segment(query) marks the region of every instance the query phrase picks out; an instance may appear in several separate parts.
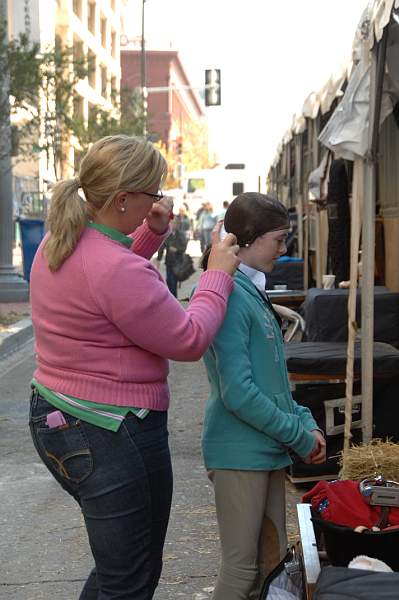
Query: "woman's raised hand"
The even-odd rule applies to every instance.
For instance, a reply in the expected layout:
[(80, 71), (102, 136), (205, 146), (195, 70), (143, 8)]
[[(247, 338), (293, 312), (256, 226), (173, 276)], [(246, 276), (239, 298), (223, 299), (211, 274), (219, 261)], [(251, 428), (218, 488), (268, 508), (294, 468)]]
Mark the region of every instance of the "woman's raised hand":
[(157, 202), (154, 202), (151, 209), (147, 215), (146, 220), (148, 225), (153, 232), (157, 234), (161, 234), (165, 233), (169, 225), (171, 218), (173, 218), (173, 198), (166, 196)]
[(214, 228), (212, 232), (212, 244), (211, 251), (209, 255), (207, 269), (223, 270), (232, 276), (240, 263), (238, 256), (239, 247), (237, 244), (237, 240), (235, 235), (231, 233), (227, 234), (225, 238), (221, 241), (220, 238), (220, 233), (223, 222), (219, 221)]

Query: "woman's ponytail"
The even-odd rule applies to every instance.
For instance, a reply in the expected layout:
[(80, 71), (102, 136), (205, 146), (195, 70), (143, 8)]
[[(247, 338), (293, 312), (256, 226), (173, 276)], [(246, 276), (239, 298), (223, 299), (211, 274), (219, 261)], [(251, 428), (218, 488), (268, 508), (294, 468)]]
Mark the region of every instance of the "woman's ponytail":
[(48, 229), (50, 234), (45, 246), (45, 253), (47, 258), (49, 269), (53, 272), (58, 270), (66, 259), (72, 254), (80, 238), (87, 221), (88, 215), (85, 201), (81, 198), (78, 192), (80, 185), (78, 179), (71, 179), (57, 183), (54, 187), (47, 222)]

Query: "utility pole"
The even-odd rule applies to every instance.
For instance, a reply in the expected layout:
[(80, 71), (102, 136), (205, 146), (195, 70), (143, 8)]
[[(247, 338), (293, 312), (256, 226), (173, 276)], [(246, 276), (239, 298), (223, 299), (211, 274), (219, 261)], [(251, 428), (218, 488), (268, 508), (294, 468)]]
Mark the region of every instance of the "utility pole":
[(148, 94), (146, 84), (146, 65), (145, 42), (145, 4), (146, 0), (142, 0), (142, 16), (141, 39), (141, 78), (142, 100), (144, 122), (143, 127), (145, 136), (147, 133), (147, 100)]
[[(1, 52), (0, 57), (0, 158), (0, 302), (14, 302), (27, 301), (29, 297), (29, 289), (26, 281), (18, 274), (13, 265), (13, 205), (12, 182), (11, 147), (11, 135), (9, 93), (9, 72), (6, 55)], [(4, 30), (4, 38), (0, 43), (8, 44), (8, 29), (7, 25), (8, 11), (7, 0), (0, 0), (0, 21)]]

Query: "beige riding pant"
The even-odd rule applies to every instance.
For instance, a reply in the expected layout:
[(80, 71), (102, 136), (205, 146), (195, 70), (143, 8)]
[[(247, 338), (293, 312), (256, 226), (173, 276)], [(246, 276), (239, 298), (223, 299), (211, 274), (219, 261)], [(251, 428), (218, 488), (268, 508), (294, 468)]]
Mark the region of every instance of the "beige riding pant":
[(285, 475), (283, 470), (273, 471), (254, 471), (214, 470), (207, 473), (214, 486), (216, 510), (221, 544), (221, 564), (212, 600), (257, 600), (264, 577), (283, 559), (287, 549), (285, 514)]

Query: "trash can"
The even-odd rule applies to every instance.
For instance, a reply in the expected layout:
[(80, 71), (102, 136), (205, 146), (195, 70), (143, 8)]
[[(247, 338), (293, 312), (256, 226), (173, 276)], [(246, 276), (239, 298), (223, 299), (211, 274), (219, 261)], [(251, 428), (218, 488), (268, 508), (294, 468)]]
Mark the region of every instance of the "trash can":
[(30, 275), (33, 259), (40, 243), (43, 238), (45, 233), (44, 220), (19, 217), (17, 220), (19, 224), (21, 237), (24, 279), (28, 282), (30, 281)]

